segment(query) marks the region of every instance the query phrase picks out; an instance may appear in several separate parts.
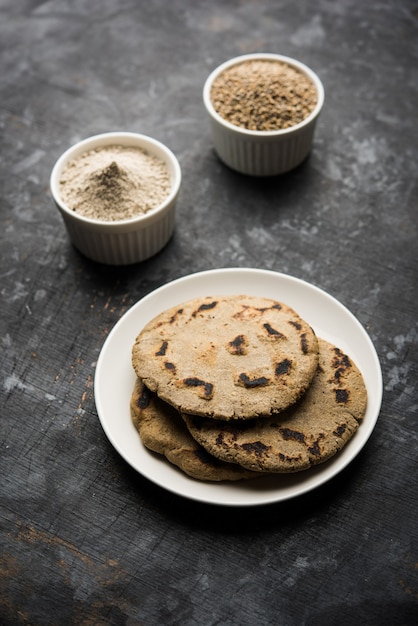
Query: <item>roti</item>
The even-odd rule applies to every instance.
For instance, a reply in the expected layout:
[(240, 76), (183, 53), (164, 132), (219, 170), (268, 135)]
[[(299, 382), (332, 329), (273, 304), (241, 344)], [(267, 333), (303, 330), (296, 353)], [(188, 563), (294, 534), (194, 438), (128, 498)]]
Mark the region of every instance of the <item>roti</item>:
[(132, 349), (132, 364), (137, 375), (151, 391), (181, 412), (223, 420), (247, 419), (274, 414), (284, 410), (293, 404), (305, 393), (315, 374), (318, 362), (318, 341), (311, 327), (289, 306), (272, 299), (242, 295), (197, 298), (164, 311), (149, 322), (139, 334)]
[(362, 375), (352, 360), (337, 347), (321, 339), (319, 343), (319, 364), (314, 380), (304, 396), (297, 404), (278, 415), (244, 421), (228, 422), (183, 414), (183, 418), (191, 434), (207, 451), (221, 460), (238, 463), (250, 470), (282, 473), (302, 471), (330, 459), (342, 449), (356, 432), (365, 414), (367, 403), (367, 392)]
[(147, 389), (141, 380), (137, 378), (133, 391), (130, 404), (132, 420), (138, 431), (144, 445), (151, 450), (163, 456), (190, 476), (196, 479), (207, 481), (234, 481), (255, 478), (261, 474), (243, 468), (236, 464), (221, 461), (211, 455), (193, 439), (179, 413), (171, 406), (158, 399), (155, 394)]

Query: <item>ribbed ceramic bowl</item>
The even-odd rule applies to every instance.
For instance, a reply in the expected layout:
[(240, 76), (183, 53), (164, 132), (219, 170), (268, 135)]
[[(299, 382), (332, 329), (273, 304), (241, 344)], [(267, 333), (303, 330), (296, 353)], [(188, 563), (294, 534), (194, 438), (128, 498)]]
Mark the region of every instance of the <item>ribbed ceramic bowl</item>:
[[(311, 149), (316, 123), (324, 102), (324, 89), (321, 81), (313, 71), (301, 62), (286, 56), (267, 53), (256, 53), (236, 57), (220, 65), (210, 74), (205, 83), (203, 91), (203, 101), (211, 122), (212, 137), (215, 149), (220, 159), (231, 168), (241, 173), (258, 176), (271, 176), (285, 173), (293, 169), (302, 163), (308, 155)], [(223, 72), (232, 66), (254, 60), (276, 61), (287, 64), (303, 73), (312, 81), (317, 93), (317, 103), (310, 115), (301, 122), (289, 128), (275, 131), (260, 131), (248, 130), (232, 124), (215, 111), (211, 98), (211, 91), (214, 80)]]
[[(136, 263), (151, 257), (164, 247), (173, 233), (175, 218), (175, 207), (181, 183), (181, 170), (177, 158), (167, 147), (155, 139), (141, 134), (125, 132), (111, 132), (90, 137), (69, 148), (57, 161), (52, 171), (50, 179), (50, 189), (56, 205), (61, 214), (69, 236), (74, 246), (87, 257), (95, 261), (112, 265), (123, 265)], [(130, 219), (110, 222), (85, 217), (70, 209), (63, 201), (60, 195), (59, 184), (62, 172), (68, 162), (84, 153), (97, 148), (111, 145), (118, 145), (140, 148), (159, 158), (166, 164), (171, 180), (171, 192), (160, 205), (144, 214)]]

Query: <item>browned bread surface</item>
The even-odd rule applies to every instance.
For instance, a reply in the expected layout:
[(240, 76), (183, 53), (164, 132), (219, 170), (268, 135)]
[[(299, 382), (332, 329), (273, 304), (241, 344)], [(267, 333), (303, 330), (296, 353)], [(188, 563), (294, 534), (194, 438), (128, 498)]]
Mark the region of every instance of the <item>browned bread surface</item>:
[(158, 399), (155, 394), (147, 389), (140, 379), (136, 379), (130, 405), (132, 419), (144, 445), (151, 450), (165, 456), (167, 460), (181, 469), (191, 477), (206, 481), (232, 481), (254, 478), (261, 475), (245, 469), (238, 465), (220, 461), (211, 455), (192, 438), (180, 415), (173, 407)]
[(238, 295), (234, 296), (204, 297), (194, 299), (163, 312), (150, 321), (138, 335), (132, 350), (132, 363), (137, 376), (162, 399), (182, 412), (225, 420), (246, 419), (273, 414), (284, 410), (297, 401), (309, 386), (316, 372), (318, 361), (318, 344), (315, 334), (308, 324), (290, 307), (274, 300), (250, 296)]
[(367, 392), (362, 375), (352, 360), (337, 347), (321, 339), (319, 343), (319, 362), (316, 375), (310, 387), (301, 400), (283, 413), (273, 416), (244, 421), (229, 422), (182, 414), (192, 436), (211, 454), (225, 461), (238, 463), (242, 466), (255, 471), (278, 472), (294, 472), (308, 469), (312, 466), (327, 461), (346, 445), (356, 431), (365, 414), (367, 402)]

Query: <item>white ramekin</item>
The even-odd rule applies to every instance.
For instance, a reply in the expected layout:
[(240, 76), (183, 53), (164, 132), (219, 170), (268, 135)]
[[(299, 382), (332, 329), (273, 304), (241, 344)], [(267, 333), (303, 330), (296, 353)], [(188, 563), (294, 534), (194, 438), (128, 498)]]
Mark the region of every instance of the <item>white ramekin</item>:
[[(286, 56), (267, 53), (254, 53), (233, 58), (220, 65), (210, 74), (205, 83), (203, 91), (203, 101), (211, 122), (212, 137), (215, 149), (220, 159), (231, 168), (241, 173), (258, 176), (271, 176), (285, 173), (293, 169), (302, 163), (308, 155), (311, 149), (316, 123), (324, 102), (324, 88), (318, 76), (309, 68), (301, 62)], [(305, 74), (313, 83), (317, 92), (317, 103), (310, 115), (297, 125), (286, 129), (274, 131), (254, 131), (245, 129), (232, 124), (224, 119), (215, 110), (211, 100), (211, 90), (214, 80), (224, 71), (232, 66), (253, 60), (260, 60), (279, 61), (297, 69)]]
[[(173, 233), (175, 218), (175, 207), (181, 183), (181, 170), (177, 158), (165, 145), (150, 137), (140, 134), (128, 132), (110, 132), (87, 138), (68, 149), (57, 161), (52, 171), (50, 179), (50, 189), (56, 205), (61, 214), (69, 236), (74, 246), (87, 257), (95, 261), (111, 265), (125, 265), (140, 262), (154, 255), (164, 247)], [(70, 209), (61, 199), (59, 187), (61, 173), (68, 162), (86, 152), (101, 146), (118, 145), (140, 148), (159, 158), (166, 164), (171, 180), (171, 191), (164, 201), (157, 207), (140, 216), (130, 219), (111, 222), (85, 217)]]

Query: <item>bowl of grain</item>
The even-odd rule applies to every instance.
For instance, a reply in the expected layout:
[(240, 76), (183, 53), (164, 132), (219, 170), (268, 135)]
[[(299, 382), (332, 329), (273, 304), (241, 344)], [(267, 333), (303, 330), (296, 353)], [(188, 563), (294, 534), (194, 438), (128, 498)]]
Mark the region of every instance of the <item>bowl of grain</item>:
[(145, 135), (128, 132), (109, 132), (84, 139), (66, 150), (57, 161), (51, 173), (50, 186), (52, 196), (65, 224), (70, 239), (75, 247), (87, 257), (95, 261), (111, 265), (125, 265), (140, 262), (159, 252), (169, 240), (174, 230), (175, 208), (181, 182), (181, 170), (177, 158), (163, 143)]
[(316, 123), (324, 102), (324, 88), (318, 76), (304, 64), (287, 56), (267, 53), (254, 53), (233, 58), (218, 66), (207, 78), (203, 91), (203, 101), (210, 120), (213, 144), (219, 157), (226, 165), (241, 173), (258, 176), (271, 176), (285, 173), (295, 168), (305, 160), (311, 150)]

